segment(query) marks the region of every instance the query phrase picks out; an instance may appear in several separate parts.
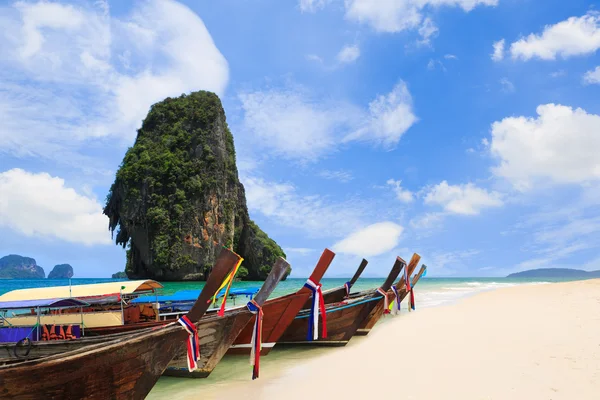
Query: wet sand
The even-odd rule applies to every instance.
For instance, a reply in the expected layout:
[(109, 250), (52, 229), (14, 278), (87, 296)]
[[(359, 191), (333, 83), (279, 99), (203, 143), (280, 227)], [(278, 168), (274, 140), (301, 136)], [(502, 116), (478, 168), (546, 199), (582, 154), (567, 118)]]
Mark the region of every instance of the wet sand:
[(217, 368), (211, 377), (201, 382), (162, 378), (149, 399), (263, 399), (350, 398), (395, 397), (410, 399), (600, 399), (600, 280), (584, 281), (511, 287), (478, 294), (449, 305), (419, 310), (396, 317), (388, 317), (366, 337), (355, 337), (345, 348), (277, 349), (261, 360), (261, 378), (253, 382), (247, 357), (228, 357)]

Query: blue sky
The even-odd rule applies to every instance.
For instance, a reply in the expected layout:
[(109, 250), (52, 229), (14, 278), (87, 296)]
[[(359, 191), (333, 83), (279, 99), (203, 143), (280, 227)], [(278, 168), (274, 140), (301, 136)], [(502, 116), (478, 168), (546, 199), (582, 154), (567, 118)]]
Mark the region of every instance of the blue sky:
[(364, 256), (371, 261), (365, 276), (385, 275), (398, 254), (407, 259), (417, 251), (430, 268), (429, 276), (500, 276), (528, 268), (565, 267), (600, 269), (600, 157), (600, 14), (592, 1), (474, 0), (235, 0), (174, 2), (152, 1), (1, 2), (0, 14), (0, 255), (15, 253), (33, 257), (48, 271), (57, 263), (72, 263), (77, 277), (105, 277), (124, 268), (124, 250), (113, 244), (101, 209), (114, 174), (150, 105), (166, 97), (201, 89), (214, 91), (221, 97), (236, 144), (240, 177), (246, 188), (251, 217), (286, 250), (295, 277), (307, 276), (324, 246), (338, 252), (329, 276), (349, 276)]

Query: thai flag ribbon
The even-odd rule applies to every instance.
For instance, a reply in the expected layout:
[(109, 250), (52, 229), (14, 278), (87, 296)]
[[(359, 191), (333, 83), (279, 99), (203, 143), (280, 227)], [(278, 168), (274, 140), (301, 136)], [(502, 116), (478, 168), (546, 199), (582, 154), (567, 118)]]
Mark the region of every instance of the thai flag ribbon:
[(349, 298), (350, 294), (351, 286), (352, 288), (352, 283), (349, 281), (344, 284), (344, 286), (346, 291), (346, 295), (345, 298)]
[(261, 307), (252, 299), (251, 301), (247, 303), (247, 307), (250, 312), (256, 316), (253, 331), (251, 342), (250, 364), (253, 366), (252, 380), (259, 378), (260, 354), (262, 347), (262, 333), (263, 315), (263, 311)]
[(401, 302), (399, 293), (396, 286), (394, 285), (393, 284), (392, 289), (392, 290), (394, 294), (395, 300), (394, 298), (395, 303), (392, 307), (392, 309), (391, 314), (395, 315), (399, 314), (401, 309)]
[(411, 287), (410, 277), (406, 269), (404, 271), (405, 283), (406, 289), (409, 294), (409, 311), (412, 310), (410, 309), (415, 310), (414, 296), (412, 285)]
[(190, 321), (186, 315), (184, 315), (178, 319), (178, 323), (182, 325), (184, 329), (188, 332), (187, 349), (187, 360), (188, 368), (189, 372), (192, 372), (198, 368), (198, 362), (200, 359), (200, 348), (197, 329), (195, 325)]
[(322, 285), (314, 283), (311, 279), (308, 279), (304, 286), (313, 292), (311, 309), (309, 319), (309, 323), (307, 335), (307, 341), (318, 340), (319, 316), (319, 312), (322, 316), (322, 338), (327, 338), (326, 313), (324, 300), (322, 292)]
[(384, 302), (384, 314), (388, 314), (390, 313), (388, 299), (386, 291), (385, 292), (382, 288), (378, 288), (377, 291), (377, 292), (383, 296)]

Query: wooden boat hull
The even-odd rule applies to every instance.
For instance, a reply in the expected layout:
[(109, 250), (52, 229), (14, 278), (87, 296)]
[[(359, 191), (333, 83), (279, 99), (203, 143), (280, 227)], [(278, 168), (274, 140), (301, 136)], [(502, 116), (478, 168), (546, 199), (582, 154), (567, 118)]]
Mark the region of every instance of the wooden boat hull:
[[(283, 334), (288, 326), (290, 325), (307, 300), (310, 296), (310, 292), (300, 292), (267, 301), (263, 306), (264, 315), (263, 320), (263, 332), (262, 330), (263, 343), (269, 344), (261, 350), (261, 355), (266, 355)], [(255, 321), (255, 317), (253, 316), (234, 342), (232, 347), (228, 350), (227, 354), (250, 354), (250, 345)]]
[(205, 378), (209, 376), (242, 330), (254, 316), (245, 307), (232, 314), (227, 314), (223, 317), (212, 315), (202, 319), (198, 328), (198, 333), (200, 345), (200, 354), (201, 358), (198, 364), (198, 369), (189, 373), (187, 362), (186, 348), (181, 348), (175, 355), (162, 375), (193, 378)]
[(42, 362), (30, 361), (11, 366), (0, 367), (0, 398), (32, 400), (41, 398), (48, 399), (104, 399), (108, 398), (129, 399), (142, 399), (147, 395), (171, 360), (172, 356), (183, 348), (188, 335), (180, 325), (163, 326), (150, 334), (137, 335), (125, 341), (118, 340), (100, 345), (93, 345), (76, 351), (49, 357)]
[[(383, 297), (377, 296), (358, 299), (352, 302), (344, 302), (329, 306), (326, 313), (327, 319), (327, 338), (320, 337), (316, 340), (311, 341), (307, 339), (309, 324), (309, 313), (304, 312), (296, 317), (277, 343), (340, 346), (347, 344), (362, 322)], [(322, 317), (319, 315), (320, 323), (322, 325)]]
[[(356, 335), (361, 336), (367, 335), (384, 314), (384, 303), (383, 301), (379, 304), (372, 310), (367, 318), (363, 322), (359, 328), (356, 332)], [(402, 287), (398, 289), (400, 300), (401, 303), (408, 294), (406, 287), (402, 283)], [(412, 281), (412, 286), (414, 287), (420, 278), (423, 273), (425, 267), (422, 268), (418, 275), (415, 276)], [(387, 294), (390, 305), (394, 298), (393, 294), (388, 292)], [(416, 267), (416, 262), (413, 266), (409, 265), (409, 275), (413, 272)]]

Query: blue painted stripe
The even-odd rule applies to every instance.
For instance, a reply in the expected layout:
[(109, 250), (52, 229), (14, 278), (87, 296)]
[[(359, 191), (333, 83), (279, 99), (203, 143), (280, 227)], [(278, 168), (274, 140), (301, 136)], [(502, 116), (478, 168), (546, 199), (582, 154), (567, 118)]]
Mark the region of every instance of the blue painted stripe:
[[(378, 301), (382, 299), (384, 297), (374, 297), (376, 298), (372, 298), (356, 302), (339, 307), (327, 309), (325, 313), (329, 313), (353, 307), (362, 304), (374, 301)], [(295, 317), (295, 319), (298, 319), (307, 318), (311, 315), (300, 315)]]

